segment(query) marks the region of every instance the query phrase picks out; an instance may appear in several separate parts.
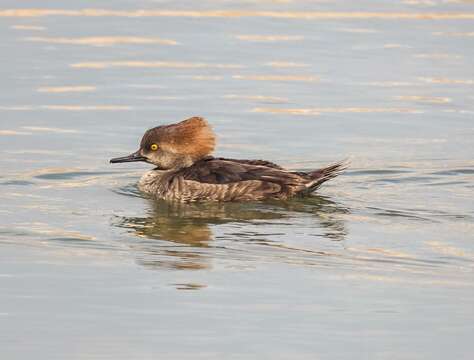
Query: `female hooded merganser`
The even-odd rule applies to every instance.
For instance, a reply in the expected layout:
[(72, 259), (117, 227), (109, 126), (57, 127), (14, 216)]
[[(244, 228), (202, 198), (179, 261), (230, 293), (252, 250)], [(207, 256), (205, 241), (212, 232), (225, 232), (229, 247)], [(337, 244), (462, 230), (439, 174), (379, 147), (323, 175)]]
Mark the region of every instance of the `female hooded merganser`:
[(207, 201), (232, 201), (278, 199), (284, 200), (296, 196), (308, 195), (314, 191), (323, 183), (339, 174), (345, 167), (343, 163), (338, 163), (310, 172), (297, 172), (287, 170), (271, 162), (262, 160), (241, 160), (210, 157), (215, 145), (215, 135), (205, 119), (198, 117), (193, 117), (176, 124), (160, 126), (147, 130), (142, 138), (139, 150), (127, 156), (110, 159), (111, 163), (143, 161), (153, 164), (156, 168), (145, 173), (139, 181), (140, 190), (157, 198), (184, 202)]

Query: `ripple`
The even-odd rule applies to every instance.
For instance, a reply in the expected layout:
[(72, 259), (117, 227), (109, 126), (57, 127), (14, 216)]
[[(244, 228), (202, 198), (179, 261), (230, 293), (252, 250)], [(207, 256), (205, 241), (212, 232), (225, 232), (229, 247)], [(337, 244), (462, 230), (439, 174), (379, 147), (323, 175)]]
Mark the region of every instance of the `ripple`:
[(101, 69), (112, 68), (165, 68), (188, 69), (205, 68), (228, 69), (233, 69), (242, 68), (245, 66), (238, 64), (230, 64), (189, 62), (158, 61), (98, 61), (94, 62), (84, 62), (71, 64), (70, 67), (75, 68)]
[(96, 86), (58, 86), (52, 87), (54, 86), (44, 86), (46, 87), (41, 87), (37, 88), (37, 92), (50, 93), (59, 93), (78, 92), (92, 92), (96, 90)]
[(34, 107), (27, 105), (23, 106), (0, 106), (0, 110), (9, 111), (29, 111), (34, 110)]
[(383, 47), (385, 49), (391, 49), (408, 48), (412, 48), (411, 46), (395, 43), (387, 43), (389, 44), (384, 44)]
[(207, 287), (207, 285), (194, 283), (174, 283), (169, 285), (176, 287), (177, 290), (199, 290), (203, 289)]
[(461, 59), (465, 56), (455, 54), (439, 53), (434, 53), (428, 54), (424, 53), (422, 54), (415, 54), (412, 56), (416, 58), (427, 59)]
[(466, 168), (460, 168), (458, 169), (453, 169), (438, 171), (432, 173), (430, 174), (437, 175), (450, 175), (448, 176), (455, 175), (470, 175), (474, 174), (474, 169)]
[(121, 195), (132, 197), (141, 198), (145, 198), (143, 194), (138, 188), (137, 184), (128, 184), (130, 185), (123, 186), (117, 189), (111, 190), (115, 193)]
[(435, 32), (432, 34), (438, 36), (443, 35), (448, 36), (465, 37), (474, 37), (474, 32)]
[(50, 37), (29, 37), (24, 39), (25, 41), (36, 42), (40, 42), (54, 44), (89, 45), (87, 46), (103, 47), (124, 44), (149, 44), (172, 45), (178, 45), (176, 41), (168, 39), (164, 39), (156, 37), (147, 37), (125, 36), (104, 36), (100, 37), (97, 36), (93, 37), (67, 38), (60, 37), (56, 38)]
[(11, 29), (18, 30), (37, 31), (42, 31), (46, 30), (46, 27), (41, 26), (29, 25), (15, 25), (11, 26)]
[(349, 176), (370, 175), (377, 175), (398, 174), (402, 174), (411, 173), (411, 171), (407, 170), (399, 170), (379, 169), (375, 169), (371, 170), (356, 170), (352, 171), (350, 170), (346, 170), (345, 175)]
[(24, 180), (8, 180), (10, 181), (1, 182), (0, 185), (11, 186), (26, 186), (34, 184), (33, 182)]
[(223, 79), (223, 77), (221, 76), (203, 75), (193, 75), (191, 76), (182, 76), (185, 78), (192, 79), (190, 80), (205, 81), (219, 81)]
[(279, 35), (236, 35), (235, 37), (240, 40), (252, 42), (270, 42), (291, 41), (300, 41), (304, 40), (304, 36)]
[(370, 12), (359, 11), (357, 12), (317, 11), (266, 11), (210, 10), (206, 11), (162, 10), (147, 10), (143, 9), (133, 10), (84, 9), (75, 10), (59, 9), (41, 9), (25, 8), (23, 9), (8, 9), (0, 10), (0, 17), (39, 17), (50, 16), (119, 17), (186, 17), (197, 18), (201, 17), (224, 18), (255, 17), (290, 19), (303, 19), (307, 20), (318, 19), (379, 19), (394, 20), (398, 19), (415, 20), (465, 20), (474, 19), (474, 13), (464, 12)]
[(304, 75), (233, 75), (232, 77), (233, 79), (244, 80), (268, 81), (283, 81), (281, 82), (290, 81), (313, 82), (317, 82), (321, 79), (316, 76)]
[(0, 136), (15, 136), (28, 135), (32, 135), (32, 133), (30, 132), (19, 131), (13, 130), (0, 130)]
[(467, 184), (467, 182), (465, 181), (448, 181), (444, 182), (439, 182), (426, 184), (426, 186), (434, 186), (432, 187), (441, 186), (445, 186), (462, 185)]
[(403, 4), (412, 5), (420, 5), (429, 6), (433, 6), (437, 5), (436, 1), (430, 0), (403, 0), (402, 2)]
[(296, 115), (317, 116), (323, 113), (407, 113), (409, 114), (422, 113), (423, 111), (415, 109), (403, 108), (374, 108), (354, 107), (349, 108), (255, 108), (251, 111), (261, 113), (283, 114)]
[(376, 33), (380, 32), (374, 29), (366, 28), (338, 28), (337, 31), (342, 32), (354, 33), (365, 34), (370, 34)]
[(456, 79), (444, 78), (418, 77), (419, 80), (427, 83), (438, 84), (467, 85), (474, 85), (474, 80), (468, 79)]
[(370, 207), (370, 206), (366, 209), (375, 210), (377, 211), (373, 214), (377, 216), (395, 217), (399, 217), (408, 219), (413, 220), (419, 220), (425, 222), (433, 222), (433, 223), (437, 222), (429, 218), (421, 216), (413, 212), (391, 209), (387, 209), (376, 207)]
[(375, 181), (381, 182), (396, 183), (431, 183), (436, 179), (435, 177), (425, 176), (412, 176), (410, 177), (405, 177), (396, 179), (390, 178), (386, 178), (376, 179)]
[[(13, 111), (35, 111), (39, 110), (70, 111), (125, 111), (132, 110), (132, 106), (116, 105), (46, 105), (34, 106), (26, 105), (24, 106), (0, 106), (0, 110)], [(9, 130), (3, 130), (4, 134), (9, 135), (31, 135), (31, 133), (16, 133)]]
[(227, 95), (223, 95), (222, 98), (226, 99), (239, 100), (249, 100), (262, 102), (269, 103), (287, 103), (288, 99), (286, 98), (269, 96), (255, 95), (240, 95), (231, 94)]
[(95, 240), (96, 239), (92, 237), (80, 236), (61, 236), (59, 237), (52, 237), (47, 240), (51, 241), (67, 242), (67, 246), (70, 246), (74, 244), (74, 243), (81, 244), (85, 241)]
[(431, 97), (425, 96), (412, 95), (408, 96), (396, 96), (395, 98), (399, 100), (408, 101), (418, 102), (423, 103), (440, 104), (444, 104), (452, 102), (452, 99), (448, 97)]
[(365, 86), (386, 87), (411, 87), (419, 85), (421, 85), (416, 83), (405, 81), (377, 81), (373, 82), (364, 82), (359, 84)]
[(45, 133), (43, 132), (52, 133), (62, 133), (60, 134), (69, 133), (67, 134), (76, 133), (81, 133), (81, 131), (80, 130), (72, 129), (56, 128), (48, 127), (28, 126), (22, 126), (21, 129), (30, 130), (28, 131), (36, 132), (40, 132)]
[(59, 180), (74, 179), (80, 177), (115, 174), (114, 172), (96, 171), (95, 172), (89, 171), (67, 171), (63, 172), (53, 169), (46, 169), (44, 173), (33, 176), (38, 179), (51, 180)]
[(304, 63), (299, 63), (287, 61), (272, 61), (263, 64), (264, 66), (268, 66), (276, 68), (292, 68), (307, 67), (311, 65)]
[(124, 86), (129, 88), (144, 89), (164, 89), (167, 87), (161, 84), (125, 84), (121, 86)]
[(72, 111), (125, 111), (132, 110), (132, 106), (116, 105), (43, 105), (39, 108), (49, 110)]
[(8, 234), (20, 236), (35, 236), (39, 235), (43, 238), (47, 238), (48, 240), (61, 239), (71, 240), (78, 241), (93, 241), (97, 240), (96, 237), (84, 234), (78, 231), (68, 230), (51, 226), (49, 224), (38, 222), (32, 222), (30, 223), (21, 223), (12, 225), (10, 228), (4, 228), (0, 227), (0, 233), (4, 234)]
[(474, 254), (466, 251), (466, 250), (444, 243), (437, 241), (429, 241), (425, 243), (431, 248), (432, 252), (433, 251), (440, 254), (452, 256), (456, 258), (467, 258), (472, 261), (474, 261)]

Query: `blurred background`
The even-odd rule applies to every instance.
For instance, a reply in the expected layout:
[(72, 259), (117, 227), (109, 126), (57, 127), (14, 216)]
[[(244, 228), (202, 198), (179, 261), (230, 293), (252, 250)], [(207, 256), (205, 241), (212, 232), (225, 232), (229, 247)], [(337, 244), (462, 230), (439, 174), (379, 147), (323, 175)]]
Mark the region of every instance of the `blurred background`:
[[(357, 359), (471, 359), (474, 312), (474, 209), (472, 205), (474, 182), (474, 3), (468, 0), (346, 1), (338, 0), (92, 1), (26, 1), (0, 0), (0, 216), (0, 347), (4, 358), (141, 359), (223, 359)], [(150, 167), (145, 164), (108, 165), (108, 159), (135, 151), (145, 129), (196, 115), (206, 117), (218, 135), (218, 156), (271, 160), (291, 169), (309, 170), (346, 158), (352, 162), (347, 173), (324, 185), (314, 197), (286, 202), (188, 205), (166, 203), (145, 198), (135, 187), (140, 175)]]

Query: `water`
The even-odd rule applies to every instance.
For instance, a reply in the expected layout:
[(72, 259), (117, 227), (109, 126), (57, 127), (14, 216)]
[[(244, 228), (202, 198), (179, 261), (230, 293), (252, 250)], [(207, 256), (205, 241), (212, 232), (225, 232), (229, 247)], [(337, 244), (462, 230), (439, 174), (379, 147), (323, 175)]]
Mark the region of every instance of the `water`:
[[(2, 359), (101, 359), (225, 359), (471, 359), (474, 328), (474, 209), (472, 203), (474, 183), (474, 62), (474, 5), (469, 1), (283, 1), (215, 1), (191, 2), (145, 1), (49, 1), (43, 4), (2, 0), (0, 14), (1, 91), (0, 98), (0, 249), (0, 351)], [(144, 129), (195, 115), (205, 116), (219, 136), (219, 156), (265, 159), (299, 170), (311, 169), (349, 157), (352, 166), (345, 174), (323, 186), (315, 197), (284, 202), (220, 204), (172, 204), (144, 199), (135, 186), (147, 164), (108, 165), (108, 159), (135, 151)]]

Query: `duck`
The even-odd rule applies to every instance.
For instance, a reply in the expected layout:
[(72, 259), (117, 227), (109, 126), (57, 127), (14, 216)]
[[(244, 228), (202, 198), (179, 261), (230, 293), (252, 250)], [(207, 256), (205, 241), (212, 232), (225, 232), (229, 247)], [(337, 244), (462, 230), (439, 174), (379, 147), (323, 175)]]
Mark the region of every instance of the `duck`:
[(338, 162), (316, 170), (305, 172), (288, 170), (270, 161), (262, 160), (244, 160), (212, 156), (216, 142), (215, 135), (210, 125), (204, 118), (195, 116), (177, 123), (158, 126), (147, 130), (142, 137), (139, 149), (130, 155), (110, 159), (110, 163), (143, 162), (153, 164), (155, 168), (144, 173), (138, 183), (139, 190), (153, 198), (181, 203), (212, 201), (210, 202), (277, 200), (286, 200), (296, 197), (309, 196), (324, 183), (338, 175), (346, 169), (346, 162)]

